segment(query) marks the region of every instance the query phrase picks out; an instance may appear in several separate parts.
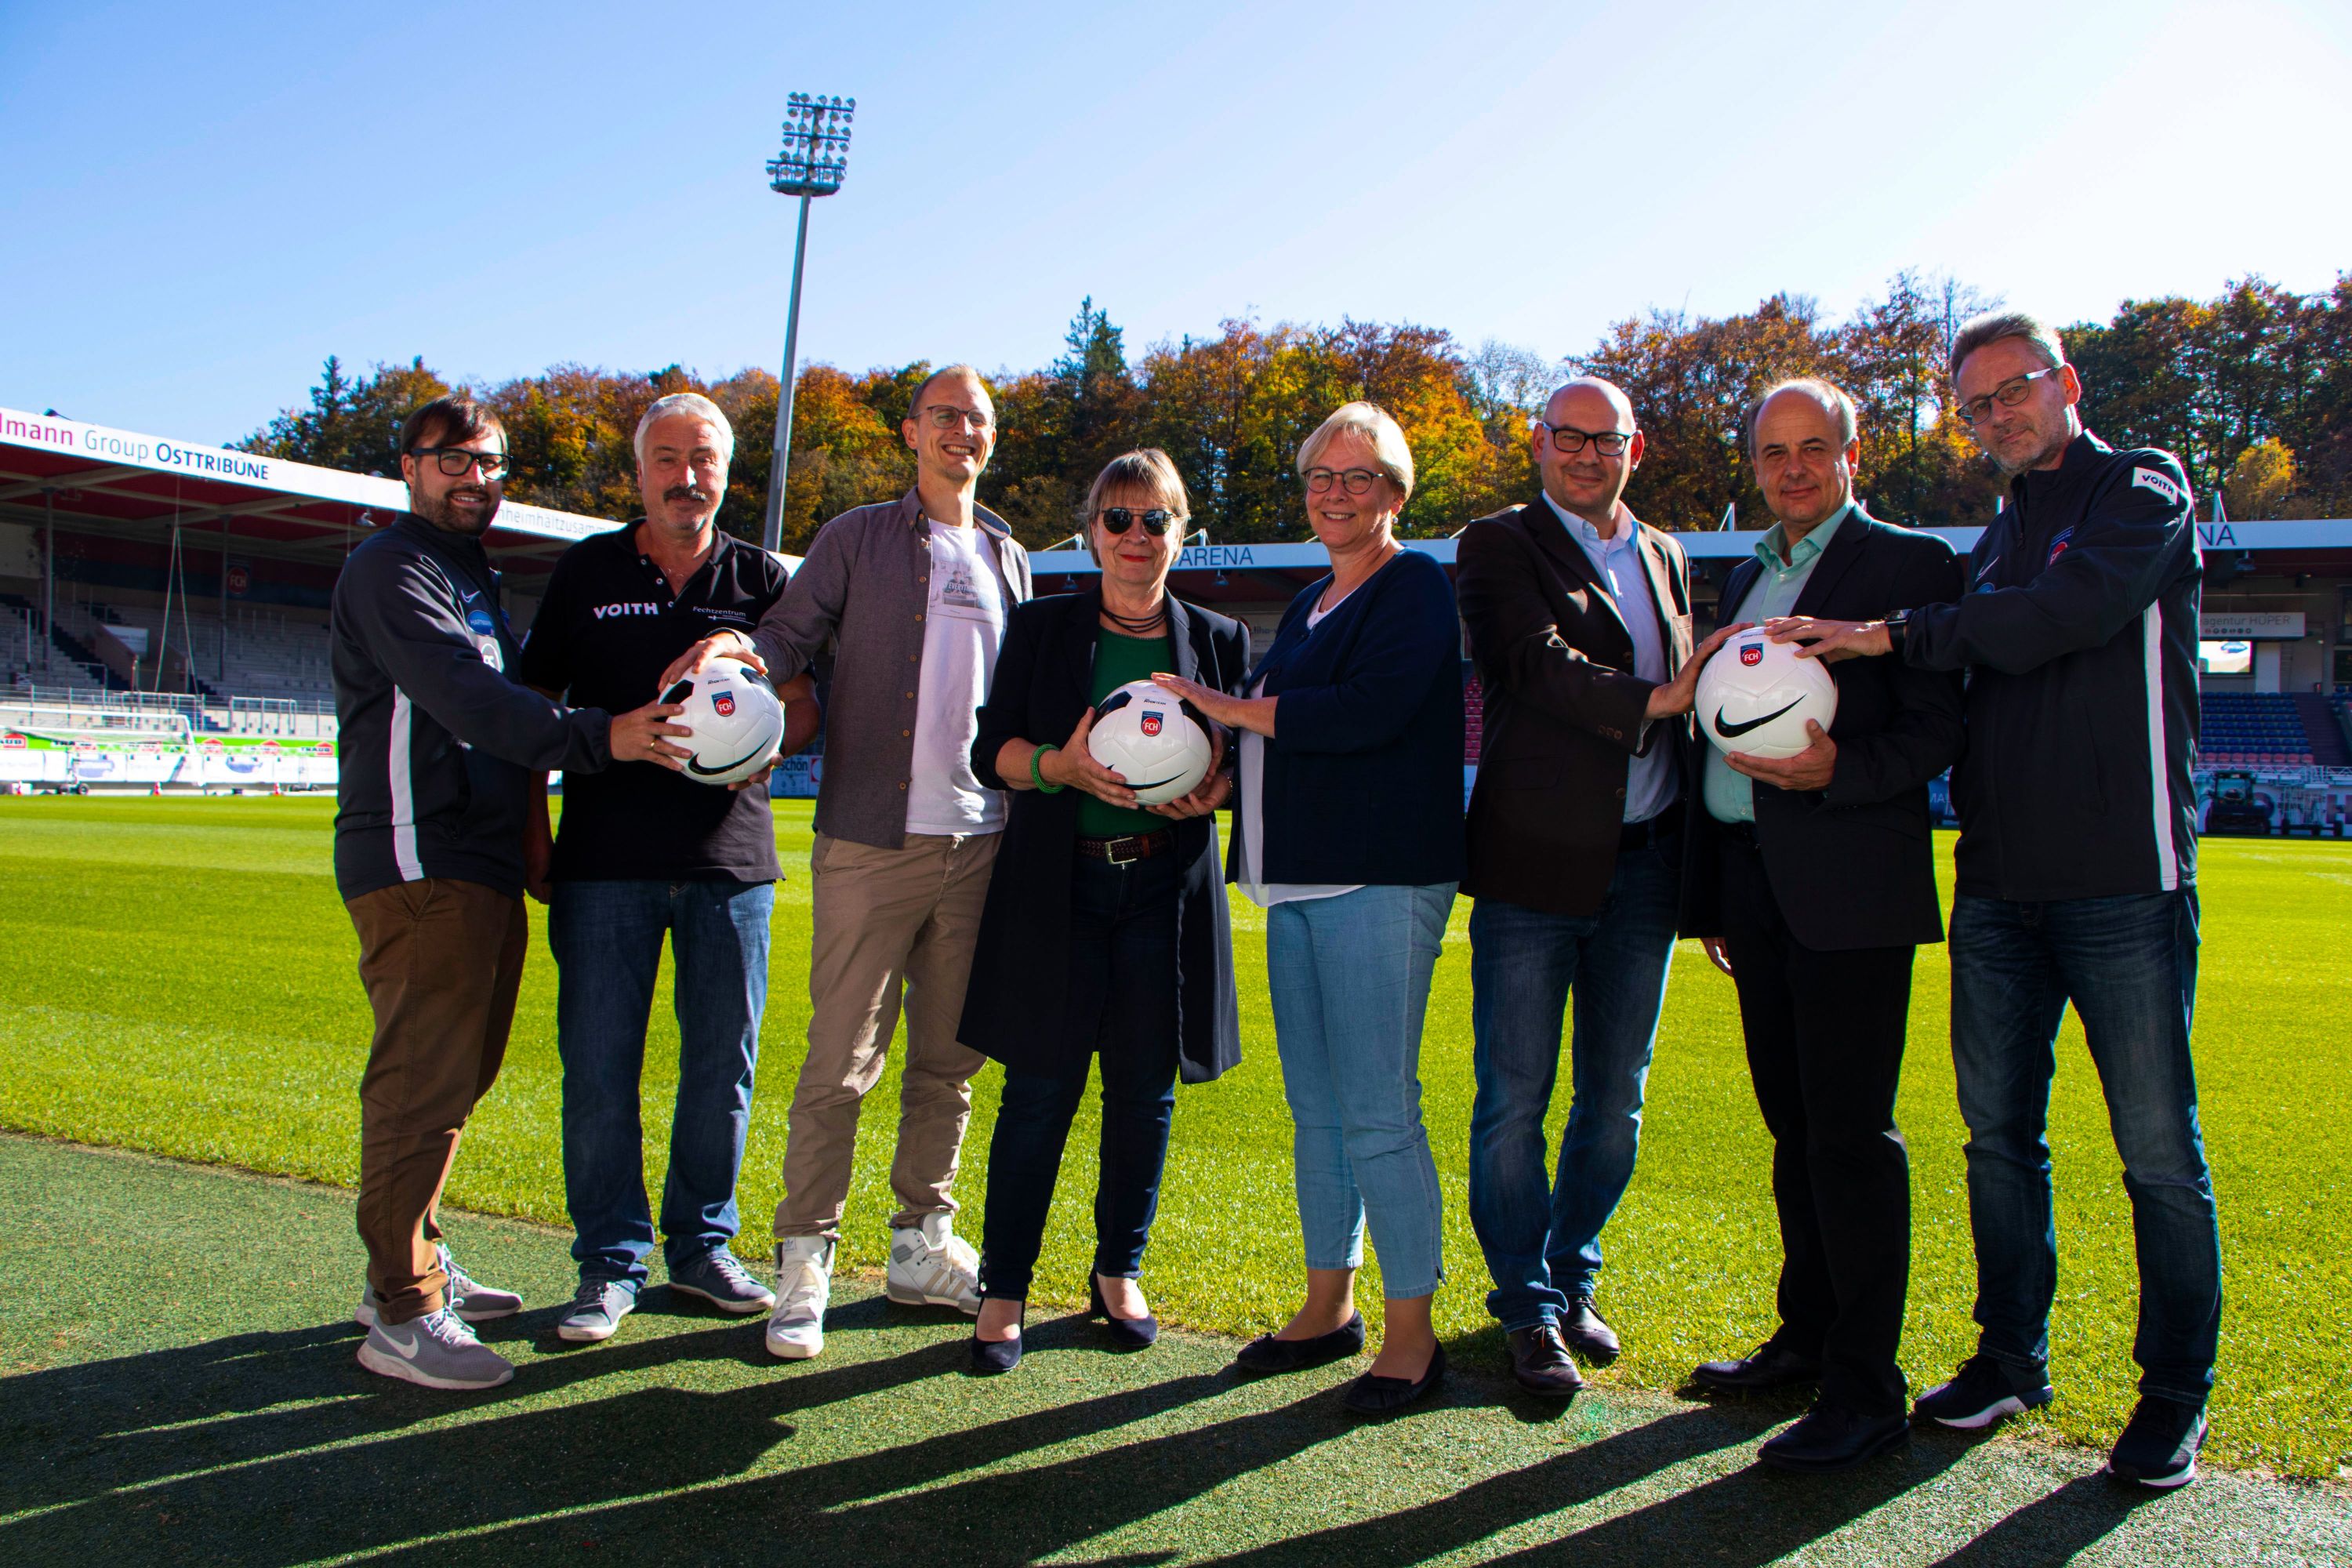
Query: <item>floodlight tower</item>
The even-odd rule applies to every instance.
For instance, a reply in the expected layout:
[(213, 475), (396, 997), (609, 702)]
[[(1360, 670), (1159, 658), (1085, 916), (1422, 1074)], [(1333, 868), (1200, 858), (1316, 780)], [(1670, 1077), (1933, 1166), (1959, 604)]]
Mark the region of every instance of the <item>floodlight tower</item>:
[(788, 469), (796, 365), (797, 324), (811, 199), (837, 193), (845, 179), (855, 100), (795, 92), (789, 96), (781, 153), (766, 165), (772, 192), (800, 198), (798, 231), (792, 278), (783, 370), (763, 527), (763, 546), (772, 552), (780, 549), (782, 511)]

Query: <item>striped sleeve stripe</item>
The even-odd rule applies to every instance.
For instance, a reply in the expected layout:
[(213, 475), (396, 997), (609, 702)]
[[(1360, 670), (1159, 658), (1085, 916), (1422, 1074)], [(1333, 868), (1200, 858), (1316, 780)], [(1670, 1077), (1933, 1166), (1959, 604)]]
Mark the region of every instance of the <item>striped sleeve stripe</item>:
[(2179, 869), (2173, 834), (2176, 818), (2173, 806), (2165, 712), (2161, 614), (2159, 604), (2152, 603), (2143, 611), (2143, 669), (2149, 753), (2151, 809), (2161, 891), (2173, 891), (2179, 887)]
[(396, 868), (404, 881), (422, 880), (425, 875), (419, 858), (415, 826), (411, 762), (413, 733), (413, 704), (404, 692), (394, 685), (387, 751), (387, 774), (392, 810), (393, 843)]

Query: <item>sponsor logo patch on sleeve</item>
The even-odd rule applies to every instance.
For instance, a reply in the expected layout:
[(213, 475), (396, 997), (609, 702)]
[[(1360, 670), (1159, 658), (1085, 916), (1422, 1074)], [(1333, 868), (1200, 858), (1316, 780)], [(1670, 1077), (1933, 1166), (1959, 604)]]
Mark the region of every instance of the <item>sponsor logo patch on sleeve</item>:
[(2150, 489), (2162, 497), (2170, 504), (2177, 507), (2186, 504), (2181, 489), (2171, 478), (2159, 471), (2143, 467), (2134, 468), (2133, 487)]

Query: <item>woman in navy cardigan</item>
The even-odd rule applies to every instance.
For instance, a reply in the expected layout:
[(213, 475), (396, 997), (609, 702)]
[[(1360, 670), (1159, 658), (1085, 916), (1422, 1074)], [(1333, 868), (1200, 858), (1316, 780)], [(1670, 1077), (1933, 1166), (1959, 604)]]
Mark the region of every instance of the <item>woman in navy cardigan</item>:
[(1367, 1217), (1382, 1266), (1386, 1328), (1381, 1353), (1346, 1395), (1349, 1408), (1372, 1415), (1413, 1403), (1441, 1381), (1444, 1361), (1431, 1327), (1431, 1302), (1442, 1276), (1439, 1184), (1421, 1116), (1418, 1054), (1429, 985), (1463, 867), (1463, 707), (1459, 621), (1444, 572), (1430, 556), (1401, 548), (1393, 526), (1412, 488), (1412, 459), (1395, 421), (1370, 403), (1352, 403), (1332, 414), (1298, 454), (1310, 524), (1331, 555), (1332, 573), (1295, 599), (1241, 698), (1173, 677), (1158, 678), (1214, 721), (1241, 731), (1240, 785), (1229, 876), (1266, 910), (1269, 982), (1286, 1098), (1294, 1120), (1295, 1179), (1306, 1248), (1307, 1300), (1286, 1327), (1244, 1347), (1239, 1363), (1255, 1371), (1289, 1371), (1355, 1353), (1366, 1337), (1353, 1295)]

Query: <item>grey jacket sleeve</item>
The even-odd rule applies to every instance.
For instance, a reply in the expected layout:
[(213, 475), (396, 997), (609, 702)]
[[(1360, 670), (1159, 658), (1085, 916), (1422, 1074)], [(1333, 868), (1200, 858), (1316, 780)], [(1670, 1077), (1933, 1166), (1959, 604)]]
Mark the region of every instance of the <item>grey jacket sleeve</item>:
[(1906, 633), (1904, 657), (1916, 667), (1949, 671), (1978, 665), (2011, 674), (2025, 673), (2065, 654), (2103, 646), (2147, 608), (2195, 550), (2193, 504), (2187, 478), (2168, 454), (2144, 450), (2123, 454), (2063, 548), (2030, 583), (1963, 595), (1955, 603), (1915, 608)]
[(812, 668), (837, 630), (845, 601), (849, 577), (848, 548), (843, 525), (849, 513), (819, 529), (800, 568), (793, 574), (783, 594), (764, 614), (754, 630), (753, 640), (772, 680), (781, 684)]
[(402, 692), (456, 738), (492, 756), (530, 768), (594, 772), (609, 764), (610, 716), (599, 709), (568, 709), (540, 695), (484, 661), (477, 637), (459, 619), (435, 569), (415, 556), (371, 550), (352, 555), (341, 592), (351, 630)]

